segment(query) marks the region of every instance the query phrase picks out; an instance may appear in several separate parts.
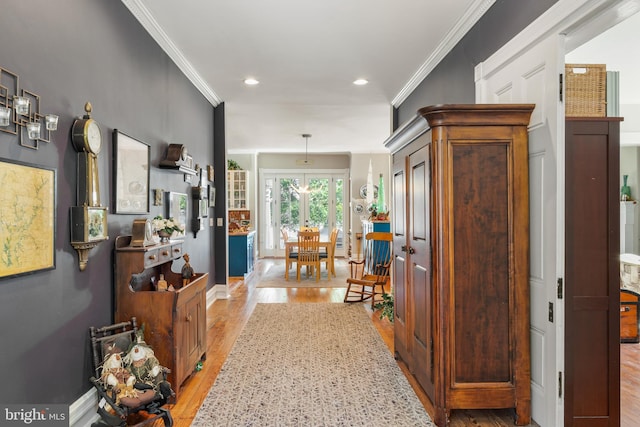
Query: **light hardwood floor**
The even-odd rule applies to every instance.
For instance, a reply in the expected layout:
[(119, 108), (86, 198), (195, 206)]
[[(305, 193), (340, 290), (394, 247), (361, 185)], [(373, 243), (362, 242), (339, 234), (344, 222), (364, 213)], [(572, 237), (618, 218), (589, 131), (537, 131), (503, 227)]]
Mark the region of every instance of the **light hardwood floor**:
[[(178, 401), (175, 405), (169, 405), (176, 427), (186, 427), (190, 425), (209, 389), (213, 384), (236, 339), (245, 325), (257, 303), (282, 303), (289, 302), (304, 303), (331, 302), (342, 303), (345, 288), (256, 288), (255, 283), (260, 279), (260, 274), (269, 263), (283, 261), (265, 259), (256, 263), (256, 271), (246, 283), (240, 278), (232, 278), (229, 285), (230, 289), (230, 299), (215, 301), (207, 310), (207, 358), (201, 371), (197, 372), (184, 382)], [(463, 411), (452, 411), (451, 427), (484, 426), (514, 426), (512, 412), (508, 410), (483, 410)], [(378, 314), (370, 311), (369, 304), (364, 304), (372, 320), (389, 349), (393, 352), (393, 326), (386, 320), (380, 320)], [(420, 387), (408, 373), (405, 365), (398, 363), (407, 376), (417, 395), (429, 413), (433, 415), (433, 408), (427, 397)]]

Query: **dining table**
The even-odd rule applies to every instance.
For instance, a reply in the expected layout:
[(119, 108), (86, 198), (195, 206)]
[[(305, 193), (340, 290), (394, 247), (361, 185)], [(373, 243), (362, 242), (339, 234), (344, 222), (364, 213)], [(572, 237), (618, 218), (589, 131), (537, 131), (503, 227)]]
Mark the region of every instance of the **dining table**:
[[(335, 270), (335, 266), (333, 260), (334, 255), (333, 252), (333, 247), (330, 240), (325, 241), (321, 240), (319, 242), (319, 249), (325, 248), (329, 261), (327, 264), (328, 272), (327, 276), (330, 281), (332, 276), (336, 276)], [(285, 279), (289, 280), (288, 279), (288, 273), (289, 275), (288, 267), (294, 259), (289, 258), (289, 254), (298, 246), (298, 239), (294, 240), (289, 240), (284, 242), (285, 248)], [(322, 265), (322, 259), (321, 262)]]

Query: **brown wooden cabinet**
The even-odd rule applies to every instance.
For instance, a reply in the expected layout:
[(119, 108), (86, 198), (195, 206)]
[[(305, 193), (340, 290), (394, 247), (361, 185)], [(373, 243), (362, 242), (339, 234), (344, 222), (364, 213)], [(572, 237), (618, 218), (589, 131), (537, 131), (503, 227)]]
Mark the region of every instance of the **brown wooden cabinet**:
[[(136, 316), (140, 325), (144, 325), (146, 342), (151, 345), (160, 363), (170, 369), (168, 379), (177, 395), (183, 382), (194, 370), (197, 363), (206, 358), (206, 290), (208, 273), (197, 273), (188, 285), (182, 286), (181, 273), (174, 273), (171, 268), (174, 260), (181, 258), (183, 249), (181, 242), (176, 242), (145, 247), (130, 247), (131, 236), (118, 236), (115, 243), (115, 322), (124, 321)], [(166, 281), (175, 287), (176, 291), (155, 291), (155, 285), (161, 273)]]
[(564, 394), (565, 426), (616, 426), (620, 425), (620, 243), (620, 117), (587, 118), (570, 117), (565, 122), (565, 291), (565, 390)]
[(393, 202), (395, 325), (395, 349), (398, 357), (404, 361), (430, 398), (436, 411), (435, 422), (440, 426), (446, 426), (452, 409), (515, 408), (517, 424), (529, 424), (531, 399), (530, 383), (529, 276), (528, 145), (527, 127), (534, 105), (441, 105), (420, 109), (416, 118), (391, 136), (385, 144), (393, 154)]

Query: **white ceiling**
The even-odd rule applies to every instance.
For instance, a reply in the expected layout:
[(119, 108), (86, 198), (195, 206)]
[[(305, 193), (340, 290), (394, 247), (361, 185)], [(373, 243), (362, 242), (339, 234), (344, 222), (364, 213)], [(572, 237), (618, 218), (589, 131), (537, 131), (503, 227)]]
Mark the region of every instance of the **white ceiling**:
[[(212, 104), (225, 103), (227, 148), (232, 153), (269, 152), (305, 152), (303, 133), (313, 134), (308, 143), (308, 152), (384, 152), (383, 142), (391, 132), (391, 105), (399, 105), (496, 0), (270, 0), (121, 0)], [(259, 79), (260, 85), (247, 87), (242, 81), (248, 77)], [(358, 78), (370, 80), (367, 86), (356, 86), (351, 83)]]

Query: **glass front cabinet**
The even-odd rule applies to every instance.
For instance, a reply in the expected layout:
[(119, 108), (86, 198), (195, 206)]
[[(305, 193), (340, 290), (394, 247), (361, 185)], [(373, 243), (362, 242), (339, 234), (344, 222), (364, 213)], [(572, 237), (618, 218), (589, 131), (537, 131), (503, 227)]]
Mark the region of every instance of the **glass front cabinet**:
[(227, 188), (228, 198), (228, 209), (232, 210), (243, 209), (249, 209), (248, 200), (248, 187), (249, 171), (243, 170), (232, 170), (228, 172)]

